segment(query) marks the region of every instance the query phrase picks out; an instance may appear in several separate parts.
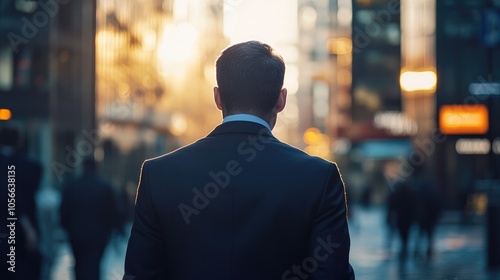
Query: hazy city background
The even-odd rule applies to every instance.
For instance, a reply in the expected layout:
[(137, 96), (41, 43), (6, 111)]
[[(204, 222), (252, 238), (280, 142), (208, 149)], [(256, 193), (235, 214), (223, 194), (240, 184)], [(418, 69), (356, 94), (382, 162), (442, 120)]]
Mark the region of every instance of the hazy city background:
[[(212, 88), (216, 85), (214, 63), (221, 50), (232, 44), (249, 40), (259, 40), (269, 44), (282, 55), (286, 63), (285, 86), (288, 90), (288, 103), (272, 133), (279, 139), (312, 154), (337, 162), (345, 180), (349, 199), (352, 246), (351, 262), (359, 279), (499, 279), (500, 275), (491, 269), (500, 267), (500, 60), (500, 0), (113, 0), (8, 0), (0, 2), (0, 129), (13, 127), (22, 133), (22, 148), (44, 168), (36, 197), (41, 251), (44, 258), (44, 279), (71, 279), (73, 262), (71, 250), (58, 220), (60, 193), (63, 183), (81, 172), (83, 159), (93, 155), (100, 173), (110, 180), (117, 194), (124, 202), (125, 215), (130, 219), (141, 164), (144, 160), (176, 149), (208, 134), (223, 119), (213, 102)], [(435, 232), (433, 256), (428, 258), (413, 253), (413, 248), (426, 248), (417, 237), (417, 225), (412, 225), (409, 246), (412, 256), (402, 261), (398, 256), (400, 246), (387, 221), (387, 207), (394, 183), (415, 178), (428, 182), (439, 201), (439, 213)], [(102, 262), (103, 279), (121, 279), (129, 223), (125, 222), (125, 234), (114, 237)], [(428, 207), (428, 202), (415, 199), (418, 209)]]

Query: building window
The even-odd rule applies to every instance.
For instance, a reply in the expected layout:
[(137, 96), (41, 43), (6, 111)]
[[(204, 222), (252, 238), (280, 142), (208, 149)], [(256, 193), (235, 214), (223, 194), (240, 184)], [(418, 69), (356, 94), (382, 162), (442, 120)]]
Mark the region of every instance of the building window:
[(16, 55), (15, 60), (15, 85), (16, 89), (21, 90), (29, 90), (31, 86), (31, 73), (32, 55), (32, 51), (29, 49), (23, 49)]
[(14, 62), (12, 49), (8, 46), (0, 46), (0, 73), (2, 73), (0, 76), (0, 91), (8, 91), (12, 89), (13, 83), (13, 60)]

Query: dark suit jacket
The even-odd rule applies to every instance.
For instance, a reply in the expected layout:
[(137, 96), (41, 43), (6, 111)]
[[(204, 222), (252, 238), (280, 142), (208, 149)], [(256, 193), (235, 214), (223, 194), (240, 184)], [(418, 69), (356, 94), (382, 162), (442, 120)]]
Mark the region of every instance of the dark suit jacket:
[(143, 162), (135, 207), (135, 218), (127, 250), (124, 279), (191, 279), (233, 279), (237, 280), (248, 279), (355, 279), (349, 261), (350, 241), (346, 217), (346, 205), (344, 185), (336, 165), (316, 157), (312, 157), (299, 150), (279, 141), (264, 127), (255, 123), (239, 121), (221, 124), (205, 138), (169, 154)]

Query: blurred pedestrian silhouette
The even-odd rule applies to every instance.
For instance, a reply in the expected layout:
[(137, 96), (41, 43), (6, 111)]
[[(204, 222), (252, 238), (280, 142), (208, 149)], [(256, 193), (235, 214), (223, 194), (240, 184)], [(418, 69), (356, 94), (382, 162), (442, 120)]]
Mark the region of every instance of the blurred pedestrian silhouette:
[(60, 210), (61, 224), (66, 229), (73, 252), (75, 263), (75, 275), (77, 280), (95, 280), (100, 279), (100, 262), (112, 232), (118, 225), (118, 209), (114, 192), (111, 184), (97, 174), (94, 159), (86, 159), (84, 162), (84, 171), (82, 175), (69, 181), (64, 185)]
[[(0, 277), (2, 279), (31, 279), (35, 280), (40, 279), (41, 257), (39, 249), (39, 232), (35, 196), (40, 184), (42, 173), (42, 167), (40, 163), (28, 157), (24, 149), (25, 144), (18, 129), (7, 127), (0, 130), (0, 152), (1, 180), (0, 184), (1, 190), (1, 198), (2, 204), (7, 208), (7, 203), (8, 198), (13, 199), (14, 207), (13, 215), (8, 218), (17, 218), (17, 220), (11, 222), (15, 223), (15, 243), (7, 243), (7, 239), (1, 240), (2, 244), (1, 260), (2, 262), (2, 273), (8, 273), (8, 278)], [(12, 245), (15, 246), (15, 273), (7, 272), (7, 260), (4, 259), (9, 252), (4, 251)], [(1, 209), (1, 219), (3, 224), (7, 219), (7, 209)], [(8, 174), (13, 175), (14, 181), (12, 181), (14, 188), (8, 187)], [(1, 233), (10, 232), (3, 226)]]
[(392, 212), (390, 201), (392, 198), (393, 193), (395, 184), (398, 182), (399, 161), (395, 160), (389, 160), (384, 163), (383, 171), (386, 181), (386, 185), (388, 189), (386, 200), (387, 211), (386, 216), (386, 225), (387, 233), (385, 242), (385, 246), (389, 254), (392, 252), (392, 247), (394, 238), (397, 233), (396, 221), (395, 216)]
[(389, 225), (395, 225), (401, 242), (400, 258), (404, 260), (407, 256), (408, 252), (408, 240), (411, 227), (415, 220), (415, 209), (416, 205), (415, 194), (410, 183), (407, 181), (397, 181), (392, 185), (392, 189), (388, 199), (388, 214), (387, 218)]
[(439, 198), (439, 194), (435, 185), (431, 182), (423, 177), (419, 167), (417, 168), (411, 180), (411, 183), (416, 195), (416, 209), (415, 216), (418, 227), (418, 233), (416, 241), (415, 253), (418, 254), (420, 242), (424, 237), (426, 241), (426, 257), (429, 258), (433, 255), (433, 239), (435, 230), (441, 211), (441, 204)]

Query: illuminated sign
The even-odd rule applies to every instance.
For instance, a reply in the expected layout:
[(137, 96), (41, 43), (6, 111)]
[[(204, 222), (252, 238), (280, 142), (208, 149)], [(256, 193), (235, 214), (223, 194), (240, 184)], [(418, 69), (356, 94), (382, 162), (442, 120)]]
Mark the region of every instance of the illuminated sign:
[[(37, 10), (38, 6), (38, 2), (33, 0), (16, 0), (15, 3), (15, 9), (18, 11), (26, 13), (33, 13)], [(49, 6), (47, 4), (47, 3), (45, 5)]]
[(437, 82), (437, 74), (433, 71), (424, 71), (420, 72), (412, 71), (406, 71), (401, 73), (400, 78), (400, 84), (402, 89), (409, 92), (414, 91), (429, 91), (433, 92), (435, 90)]
[(401, 112), (393, 111), (384, 111), (376, 114), (373, 120), (375, 127), (384, 129), (389, 130), (391, 134), (396, 135), (416, 135), (418, 127), (416, 122), (410, 118), (409, 118)]
[(6, 109), (0, 108), (0, 120), (5, 121), (11, 119), (12, 115), (11, 111), (8, 109)]
[(471, 83), (469, 86), (469, 92), (473, 95), (500, 95), (500, 83)]
[(492, 146), (493, 153), (499, 155), (500, 155), (500, 138), (495, 138), (497, 139), (494, 139)]
[(483, 105), (445, 105), (440, 107), (439, 118), (439, 125), (440, 129), (443, 134), (483, 134), (487, 133), (489, 125), (488, 120), (488, 109)]
[(489, 140), (487, 139), (467, 139), (461, 138), (463, 139), (458, 139), (455, 145), (456, 150), (458, 154), (470, 154), (485, 155), (489, 153), (491, 148), (491, 144)]

